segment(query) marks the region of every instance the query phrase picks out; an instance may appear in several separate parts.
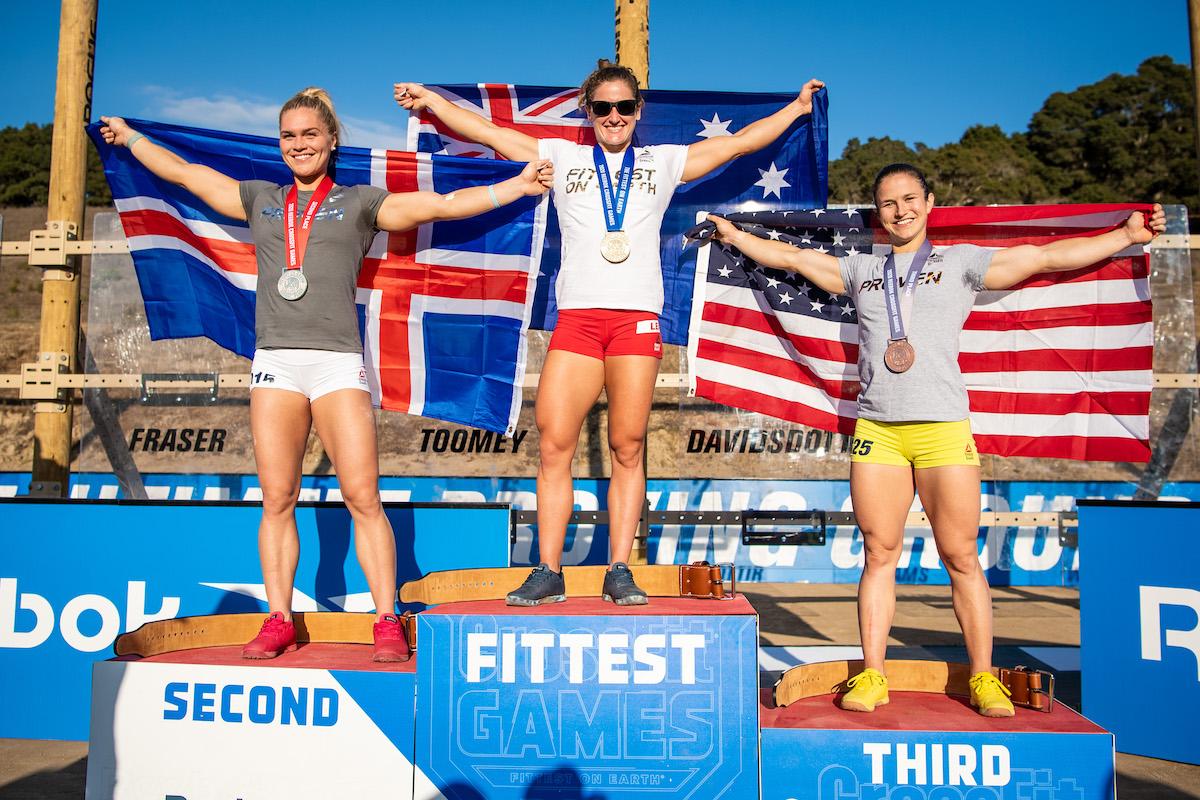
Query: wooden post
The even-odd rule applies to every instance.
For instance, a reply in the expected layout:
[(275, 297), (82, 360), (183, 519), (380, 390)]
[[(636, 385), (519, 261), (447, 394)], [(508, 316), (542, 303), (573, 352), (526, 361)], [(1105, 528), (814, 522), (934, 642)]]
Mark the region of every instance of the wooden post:
[[(90, 121), (95, 53), (98, 0), (63, 0), (61, 7), (58, 66), (47, 223), (48, 232), (61, 234), (63, 240), (80, 237), (83, 228), (87, 138), (83, 127)], [(39, 363), (57, 365), (61, 372), (75, 372), (79, 340), (80, 276), (82, 256), (63, 256), (57, 268), (44, 268)], [(70, 392), (52, 402), (35, 404), (32, 476), (33, 486), (45, 493), (56, 488), (59, 495), (66, 496), (70, 469), (73, 412)]]
[[(1200, 0), (1188, 0), (1188, 10), (1190, 39), (1191, 59), (1195, 97), (1200, 98)], [(1194, 120), (1196, 128), (1196, 143), (1198, 156), (1200, 153), (1200, 102), (1196, 102), (1194, 112)]]
[(648, 88), (648, 10), (649, 0), (615, 0), (615, 14), (616, 62), (630, 69), (638, 80), (641, 89)]
[[(630, 69), (637, 79), (641, 89), (648, 89), (648, 10), (649, 0), (615, 0), (615, 50), (617, 63)], [(647, 564), (647, 544), (649, 532), (649, 505), (644, 501), (641, 520), (636, 533), (629, 564)], [(643, 450), (643, 466), (648, 467), (648, 452)]]

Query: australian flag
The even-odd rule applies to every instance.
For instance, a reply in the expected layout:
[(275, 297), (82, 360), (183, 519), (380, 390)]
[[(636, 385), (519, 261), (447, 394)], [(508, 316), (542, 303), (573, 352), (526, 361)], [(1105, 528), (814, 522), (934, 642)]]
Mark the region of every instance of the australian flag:
[[(779, 139), (758, 152), (741, 157), (697, 181), (679, 187), (663, 221), (661, 245), (665, 298), (661, 327), (664, 343), (684, 345), (687, 341), (697, 249), (686, 248), (683, 233), (694, 224), (700, 211), (724, 213), (776, 209), (824, 208), (827, 199), (828, 159), (827, 93), (824, 88), (814, 95), (812, 114), (797, 121)], [(635, 130), (634, 145), (689, 144), (711, 137), (731, 135), (752, 122), (776, 112), (795, 98), (795, 94), (694, 92), (649, 90), (642, 92), (646, 104)], [(515, 128), (537, 138), (561, 138), (584, 144), (595, 143), (593, 129), (577, 103), (578, 91), (573, 88), (482, 84), (429, 86), (447, 99), (502, 126)], [(495, 158), (493, 151), (457, 137), (433, 115), (423, 111), (409, 116), (409, 148), (424, 152)], [(534, 329), (553, 329), (557, 314), (552, 288), (559, 264), (560, 240), (556, 215), (551, 213), (531, 324)]]
[[(376, 406), (508, 434), (513, 432), (520, 409), (526, 361), (526, 337), (544, 235), (547, 203), (537, 198), (527, 198), (469, 220), (431, 223), (402, 233), (379, 232), (365, 258), (358, 284), (357, 299), (369, 383)], [(253, 242), (246, 224), (220, 216), (188, 192), (153, 176), (125, 149), (106, 145), (95, 123), (87, 130), (100, 153), (134, 260), (152, 339), (204, 336), (245, 357), (253, 355), (256, 270)], [(445, 194), (469, 186), (495, 183), (520, 173), (522, 164), (340, 146), (332, 176), (341, 185), (369, 184), (394, 192), (430, 190)], [(189, 161), (207, 165), (236, 180), (261, 179), (287, 185), (293, 178), (281, 159), (276, 139), (130, 120), (131, 126)]]

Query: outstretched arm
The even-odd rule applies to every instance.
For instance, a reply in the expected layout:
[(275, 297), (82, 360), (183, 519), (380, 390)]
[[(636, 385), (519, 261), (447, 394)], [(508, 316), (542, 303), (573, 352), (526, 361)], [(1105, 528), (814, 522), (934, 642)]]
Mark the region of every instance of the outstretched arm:
[(101, 133), (106, 142), (115, 146), (126, 146), (139, 162), (158, 177), (185, 188), (214, 210), (229, 218), (242, 221), (246, 219), (237, 181), (207, 166), (193, 164), (135, 131), (121, 117), (101, 117), (102, 124)]
[(713, 238), (726, 244), (732, 245), (761, 266), (776, 268), (798, 273), (818, 287), (832, 294), (843, 294), (846, 289), (841, 275), (839, 263), (836, 257), (810, 249), (799, 248), (781, 241), (764, 239), (741, 230), (728, 220), (715, 215), (709, 215), (707, 219), (717, 225)]
[(1067, 271), (1087, 267), (1113, 255), (1130, 246), (1146, 243), (1165, 230), (1165, 214), (1161, 205), (1155, 204), (1148, 220), (1143, 212), (1135, 210), (1120, 228), (1095, 236), (1083, 236), (1060, 240), (1044, 245), (1023, 245), (1000, 250), (995, 253), (984, 280), (985, 288), (995, 290), (1006, 289), (1038, 273)]
[(395, 83), (394, 88), (394, 97), (399, 106), (411, 112), (427, 109), (436, 116), (456, 134), (469, 140), (490, 147), (509, 161), (532, 161), (538, 158), (538, 139), (514, 129), (502, 127), (473, 112), (461, 108), (430, 89), (415, 83)]
[(812, 112), (812, 95), (825, 86), (821, 80), (813, 79), (806, 83), (796, 99), (776, 113), (751, 123), (736, 133), (729, 136), (715, 136), (689, 145), (682, 181), (696, 180), (738, 157), (760, 150), (781, 136), (794, 121)]
[(553, 183), (553, 164), (547, 160), (528, 163), (520, 175), (490, 186), (477, 186), (443, 195), (432, 191), (407, 192), (390, 194), (381, 205), (376, 218), (376, 225), (380, 230), (391, 231), (407, 230), (429, 222), (470, 217), (513, 202), (523, 197), (541, 194), (549, 190)]

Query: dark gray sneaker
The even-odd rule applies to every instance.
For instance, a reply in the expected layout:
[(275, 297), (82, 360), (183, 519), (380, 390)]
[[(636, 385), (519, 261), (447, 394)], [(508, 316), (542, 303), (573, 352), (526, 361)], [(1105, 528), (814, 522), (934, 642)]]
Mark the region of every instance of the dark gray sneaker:
[(534, 606), (545, 603), (564, 602), (566, 598), (565, 591), (565, 582), (562, 573), (551, 570), (547, 564), (543, 563), (534, 569), (519, 588), (507, 595), (506, 604), (510, 606)]
[(606, 571), (603, 586), (603, 599), (619, 605), (640, 605), (648, 603), (647, 595), (635, 584), (632, 572), (624, 562), (616, 562)]

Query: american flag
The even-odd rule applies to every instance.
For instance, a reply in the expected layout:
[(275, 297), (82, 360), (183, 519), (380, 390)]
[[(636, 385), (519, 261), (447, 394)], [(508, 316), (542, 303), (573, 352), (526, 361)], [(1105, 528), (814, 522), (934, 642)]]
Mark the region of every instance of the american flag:
[[(758, 152), (739, 158), (700, 180), (679, 187), (663, 220), (661, 243), (665, 298), (660, 330), (665, 344), (686, 345), (695, 269), (695, 248), (686, 248), (683, 233), (692, 224), (699, 210), (733, 211), (778, 208), (823, 208), (827, 199), (827, 94), (824, 88), (814, 96), (812, 115), (797, 122), (777, 141)], [(634, 144), (690, 144), (714, 136), (730, 135), (756, 120), (774, 113), (795, 98), (795, 94), (763, 93), (711, 93), (647, 90), (642, 92), (646, 105), (635, 129)], [(480, 84), (428, 86), (447, 99), (500, 125), (515, 128), (537, 138), (561, 138), (588, 145), (595, 143), (592, 127), (578, 107), (576, 88)], [(410, 115), (408, 147), (417, 151), (494, 158), (494, 152), (456, 136), (434, 116), (424, 111)], [(560, 240), (556, 213), (549, 216), (545, 248), (531, 322), (532, 329), (553, 329), (557, 314), (552, 285), (559, 265)]]
[[(544, 234), (547, 203), (528, 198), (472, 219), (429, 224), (401, 233), (378, 233), (364, 260), (356, 297), (373, 402), (380, 407), (511, 434), (519, 415), (526, 358), (526, 336)], [(248, 358), (253, 354), (256, 268), (253, 243), (247, 225), (218, 215), (185, 190), (155, 178), (125, 149), (106, 145), (96, 123), (87, 129), (101, 156), (133, 257), (152, 339), (204, 336)], [(369, 184), (393, 191), (433, 190), (443, 193), (513, 177), (523, 165), (477, 159), (447, 158), (405, 152), (339, 147), (333, 178), (342, 185)], [(292, 180), (274, 139), (129, 120), (131, 126), (192, 162), (206, 164), (235, 179), (263, 179), (286, 185)]]
[[(1139, 245), (1086, 269), (1031, 278), (1008, 290), (980, 292), (961, 336), (959, 363), (968, 387), (972, 427), (980, 451), (1000, 455), (1145, 462), (1150, 458), (1148, 410), (1153, 379), (1153, 337), (1147, 249)], [(701, 246), (688, 352), (690, 394), (803, 425), (851, 434), (856, 417), (858, 339), (856, 311), (848, 295), (832, 296), (790, 272), (761, 268), (731, 247), (715, 244)], [(934, 209), (928, 221), (929, 238), (936, 247), (966, 242), (994, 248), (1046, 243), (1071, 236), (1097, 234), (1122, 224), (1132, 211), (1146, 208), (1132, 205), (1070, 205)], [(887, 233), (873, 224), (871, 210), (828, 210), (728, 215), (752, 233), (839, 256), (856, 253), (888, 253)]]

